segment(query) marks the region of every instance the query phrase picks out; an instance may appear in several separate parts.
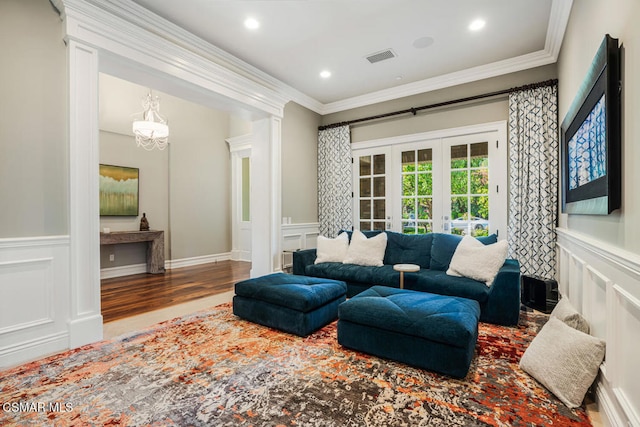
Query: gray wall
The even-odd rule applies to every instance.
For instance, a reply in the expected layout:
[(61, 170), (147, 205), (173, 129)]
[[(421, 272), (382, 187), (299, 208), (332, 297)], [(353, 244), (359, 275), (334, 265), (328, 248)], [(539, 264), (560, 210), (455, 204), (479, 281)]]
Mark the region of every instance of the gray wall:
[(637, 19), (640, 15), (640, 2), (636, 0), (614, 0), (605, 2), (593, 0), (583, 0), (573, 3), (571, 15), (558, 62), (558, 71), (560, 80), (559, 93), (559, 119), (563, 120), (584, 78), (598, 47), (607, 33), (618, 39), (623, 46), (623, 64), (622, 69), (623, 81), (622, 182), (622, 209), (607, 216), (575, 215), (561, 215), (559, 225), (585, 234), (635, 253), (640, 253), (640, 195), (637, 190), (637, 184), (640, 180), (640, 170), (637, 166), (640, 159), (640, 80), (640, 28), (637, 24)]
[[(101, 130), (100, 135), (100, 163), (119, 166), (134, 167), (139, 169), (139, 207), (140, 217), (100, 217), (101, 229), (107, 227), (114, 231), (138, 230), (141, 215), (145, 212), (152, 229), (163, 230), (167, 233), (169, 229), (168, 216), (168, 151), (148, 151), (136, 147), (132, 136)], [(146, 243), (112, 245), (101, 248), (101, 267), (115, 267), (124, 265), (146, 263)], [(169, 245), (165, 235), (165, 258), (169, 260)], [(115, 261), (109, 261), (109, 254), (115, 255)], [(101, 101), (105, 98), (101, 92)]]
[[(152, 229), (165, 230), (165, 257), (173, 260), (226, 253), (231, 250), (230, 188), (230, 155), (225, 139), (228, 135), (230, 122), (228, 113), (211, 109), (156, 91), (152, 92), (160, 97), (160, 113), (168, 119), (170, 128), (169, 147), (163, 151), (157, 150), (147, 151), (136, 146), (131, 130), (131, 123), (135, 114), (142, 110), (141, 99), (147, 92), (147, 88), (108, 75), (100, 74), (100, 163), (140, 168), (139, 217), (100, 217), (101, 229), (108, 226), (113, 231), (138, 229), (141, 215), (145, 212)], [(145, 262), (145, 243), (101, 247), (101, 264), (102, 268), (141, 263)], [(235, 120), (235, 127), (241, 129), (247, 128), (241, 121)], [(109, 254), (115, 254), (115, 262), (109, 262)]]
[(225, 140), (229, 134), (229, 114), (211, 109), (172, 97), (171, 109), (165, 113), (180, 120), (171, 119), (169, 132), (174, 132), (175, 138), (170, 148), (170, 193), (171, 259), (179, 259), (231, 252), (231, 179), (229, 147)]
[[(354, 125), (351, 129), (352, 142), (366, 141), (368, 140), (444, 129), (508, 119), (508, 101), (504, 96), (498, 99), (486, 100), (469, 104), (458, 104), (453, 106), (419, 112), (415, 117), (409, 114), (372, 122)], [(412, 96), (328, 115), (322, 117), (322, 124), (330, 124), (420, 106), (497, 91), (557, 77), (555, 64), (545, 66), (506, 75)]]
[(282, 125), (282, 217), (292, 217), (292, 223), (306, 223), (318, 221), (317, 193), (317, 145), (318, 129), (321, 119), (320, 115), (293, 102), (289, 102), (285, 107)]
[(0, 158), (0, 193), (2, 197), (2, 207), (0, 211), (0, 238), (68, 234), (68, 149), (66, 129), (66, 50), (61, 37), (61, 25), (59, 16), (46, 0), (1, 0), (0, 5), (0, 51), (2, 55), (2, 65), (0, 69)]

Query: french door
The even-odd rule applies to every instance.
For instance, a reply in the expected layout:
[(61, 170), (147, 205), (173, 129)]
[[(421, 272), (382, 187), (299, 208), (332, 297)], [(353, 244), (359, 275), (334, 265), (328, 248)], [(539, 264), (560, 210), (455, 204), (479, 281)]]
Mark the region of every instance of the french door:
[(388, 191), (391, 187), (390, 183), (391, 177), (391, 151), (389, 146), (375, 149), (363, 150), (353, 153), (353, 174), (354, 178), (353, 189), (355, 227), (363, 231), (372, 230), (383, 230), (392, 228), (390, 205), (386, 202), (390, 199)]
[(354, 190), (354, 224), (362, 230), (391, 230), (407, 234), (422, 234), (430, 232), (440, 232), (464, 235), (481, 236), (504, 231), (506, 236), (506, 144), (498, 131), (489, 131), (434, 138), (402, 143), (398, 143), (354, 150), (353, 186)]
[(397, 179), (393, 186), (396, 190), (395, 194), (390, 194), (394, 200), (390, 203), (395, 207), (392, 217), (394, 219), (392, 229), (405, 234), (423, 234), (441, 230), (443, 213), (441, 179), (442, 171), (442, 164), (438, 160), (441, 156), (441, 152), (439, 140), (433, 141), (423, 141), (395, 146), (392, 150), (392, 156), (396, 167), (393, 176)]

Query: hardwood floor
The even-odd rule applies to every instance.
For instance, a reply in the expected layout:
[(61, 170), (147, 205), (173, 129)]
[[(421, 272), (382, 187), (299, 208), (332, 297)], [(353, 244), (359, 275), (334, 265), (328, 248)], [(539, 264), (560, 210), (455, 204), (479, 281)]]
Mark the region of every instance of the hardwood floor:
[(220, 262), (168, 270), (163, 274), (140, 274), (101, 280), (101, 299), (103, 320), (105, 323), (154, 310), (233, 290), (234, 284), (239, 281), (248, 279), (251, 263), (239, 261), (220, 261)]

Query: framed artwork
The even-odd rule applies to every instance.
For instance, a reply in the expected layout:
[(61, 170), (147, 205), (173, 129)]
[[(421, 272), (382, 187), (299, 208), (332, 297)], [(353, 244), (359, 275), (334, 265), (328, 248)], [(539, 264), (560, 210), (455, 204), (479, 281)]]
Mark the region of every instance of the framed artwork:
[(621, 207), (621, 91), (620, 50), (617, 39), (606, 35), (593, 61), (590, 69), (562, 124), (562, 202), (563, 212), (571, 214), (589, 214), (606, 215)]
[(135, 168), (109, 165), (99, 164), (99, 182), (100, 216), (138, 216), (139, 206), (139, 169)]

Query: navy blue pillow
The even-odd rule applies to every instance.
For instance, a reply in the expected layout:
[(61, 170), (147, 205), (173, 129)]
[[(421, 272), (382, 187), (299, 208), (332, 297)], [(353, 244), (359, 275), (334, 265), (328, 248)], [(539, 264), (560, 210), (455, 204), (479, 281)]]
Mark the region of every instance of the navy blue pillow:
[[(433, 233), (433, 240), (431, 252), (430, 269), (434, 270), (445, 271), (448, 269), (452, 258), (459, 243), (462, 239), (462, 236), (442, 233)], [(492, 235), (476, 238), (481, 242), (486, 245), (492, 244), (497, 242), (497, 236), (493, 233)]]
[(414, 264), (418, 265), (422, 268), (426, 269), (430, 268), (431, 259), (432, 233), (421, 235), (407, 235), (395, 232), (387, 232), (387, 245), (383, 262), (385, 265), (404, 264)]
[[(364, 237), (370, 238), (383, 232), (385, 231), (377, 230), (373, 230), (371, 231), (362, 231), (362, 233), (366, 236)], [(349, 230), (340, 230), (338, 234), (338, 235), (342, 233), (342, 232), (346, 232), (350, 243), (352, 236), (353, 232)]]

